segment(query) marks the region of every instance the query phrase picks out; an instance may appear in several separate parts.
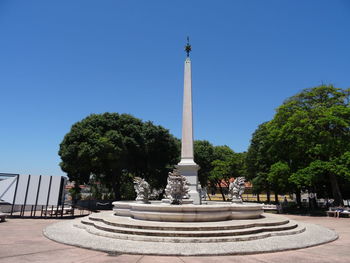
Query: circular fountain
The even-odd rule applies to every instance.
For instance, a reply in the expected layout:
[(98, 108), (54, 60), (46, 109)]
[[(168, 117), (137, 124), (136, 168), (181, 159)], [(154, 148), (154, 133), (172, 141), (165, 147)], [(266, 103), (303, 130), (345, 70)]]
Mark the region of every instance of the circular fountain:
[(44, 229), (44, 234), (50, 239), (67, 244), (98, 250), (123, 253), (167, 255), (209, 255), (242, 254), (277, 251), (301, 248), (329, 242), (337, 238), (337, 234), (332, 231), (316, 225), (299, 223), (284, 217), (277, 215), (263, 213), (263, 206), (259, 204), (243, 203), (241, 197), (244, 187), (244, 182), (243, 178), (237, 178), (229, 187), (232, 202), (202, 202), (198, 190), (198, 180), (197, 173), (199, 166), (194, 162), (193, 153), (192, 98), (191, 63), (189, 56), (192, 47), (187, 43), (186, 50), (183, 113), (183, 121), (181, 155), (181, 160), (173, 173), (169, 173), (167, 187), (165, 191), (165, 199), (161, 201), (149, 201), (150, 188), (147, 182), (141, 178), (135, 178), (136, 201), (117, 201), (113, 203), (114, 207), (113, 211), (97, 213), (84, 218), (71, 221), (66, 221), (51, 225)]
[(302, 224), (279, 215), (265, 214), (261, 204), (242, 203), (240, 196), (244, 186), (242, 178), (238, 178), (230, 184), (230, 194), (233, 202), (204, 202), (200, 204), (193, 204), (193, 200), (189, 198), (189, 185), (185, 177), (176, 169), (173, 173), (169, 173), (166, 191), (166, 198), (161, 201), (149, 201), (148, 196), (151, 191), (147, 182), (141, 178), (135, 178), (135, 188), (137, 195), (136, 201), (119, 201), (113, 202), (114, 208), (113, 212), (105, 212), (93, 214), (87, 217), (70, 222), (66, 222), (46, 228), (44, 234), (51, 239), (65, 243), (104, 251), (140, 254), (175, 255), (213, 255), (257, 253), (300, 248), (328, 242), (338, 238), (334, 232), (318, 226)]
[(142, 220), (166, 222), (209, 222), (222, 221), (236, 219), (255, 219), (260, 217), (263, 213), (263, 206), (260, 204), (254, 204), (246, 203), (238, 204), (226, 202), (207, 202), (200, 205), (187, 204), (183, 205), (172, 205), (161, 202), (154, 201), (148, 204), (144, 204), (135, 202), (130, 202), (116, 201), (118, 202), (113, 202), (115, 215), (118, 216), (124, 216)]
[(137, 196), (135, 201), (119, 201), (113, 202), (115, 216), (123, 216), (141, 220), (165, 222), (212, 222), (239, 219), (255, 219), (260, 218), (263, 212), (263, 207), (261, 204), (247, 203), (243, 203), (241, 196), (244, 190), (244, 178), (239, 177), (234, 181), (230, 183), (229, 191), (232, 202), (201, 202), (201, 204), (193, 204), (190, 194), (190, 185), (186, 177), (181, 174), (180, 170), (176, 169), (172, 172), (169, 172), (167, 185), (165, 189), (165, 198), (161, 201), (149, 201), (150, 186), (144, 179), (136, 177), (134, 181), (134, 186)]

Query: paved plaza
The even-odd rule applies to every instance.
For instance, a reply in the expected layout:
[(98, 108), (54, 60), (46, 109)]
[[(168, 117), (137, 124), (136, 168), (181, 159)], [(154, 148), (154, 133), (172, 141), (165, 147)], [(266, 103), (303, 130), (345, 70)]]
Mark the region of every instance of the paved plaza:
[(255, 262), (291, 262), (295, 263), (304, 262), (330, 262), (334, 263), (341, 262), (346, 263), (350, 262), (350, 218), (338, 218), (340, 219), (321, 217), (295, 216), (287, 215), (291, 219), (308, 223), (318, 224), (334, 230), (339, 234), (340, 238), (333, 242), (324, 245), (298, 250), (282, 252), (250, 255), (239, 256), (201, 257), (168, 257), (115, 254), (111, 255), (106, 253), (69, 246), (57, 243), (47, 239), (43, 236), (42, 231), (46, 226), (64, 219), (8, 219), (8, 221), (0, 224), (0, 263), (23, 262), (105, 262), (164, 262), (168, 263), (177, 262), (242, 262), (246, 263)]

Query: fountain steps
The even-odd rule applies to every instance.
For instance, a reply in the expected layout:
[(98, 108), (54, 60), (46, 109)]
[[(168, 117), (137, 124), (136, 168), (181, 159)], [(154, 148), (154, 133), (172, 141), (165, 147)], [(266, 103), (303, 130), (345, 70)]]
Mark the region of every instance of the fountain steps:
[(101, 222), (107, 225), (123, 228), (140, 229), (156, 230), (175, 231), (209, 231), (213, 230), (217, 231), (222, 230), (228, 230), (249, 228), (256, 227), (276, 226), (288, 224), (289, 223), (289, 219), (282, 217), (277, 217), (272, 215), (262, 216), (261, 218), (253, 220), (235, 220), (221, 221), (220, 224), (213, 222), (156, 222), (152, 221), (136, 220), (132, 218), (116, 216), (112, 214), (97, 213), (90, 216), (82, 220), (95, 221)]
[(198, 227), (192, 227), (185, 230), (183, 226), (181, 230), (175, 226), (170, 229), (163, 227), (159, 229), (150, 229), (145, 225), (139, 225), (135, 224), (139, 221), (134, 220), (134, 224), (135, 225), (129, 225), (126, 227), (121, 226), (117, 226), (109, 224), (108, 220), (99, 220), (88, 218), (81, 220), (81, 223), (84, 224), (93, 226), (98, 229), (111, 232), (116, 232), (121, 233), (138, 235), (165, 236), (220, 236), (226, 236), (235, 235), (250, 234), (262, 232), (267, 231), (273, 231), (286, 230), (291, 229), (296, 227), (297, 225), (290, 222), (289, 221), (283, 224), (278, 224), (277, 226), (273, 224), (269, 226), (261, 226), (254, 224), (249, 226), (244, 224), (238, 225), (226, 225), (226, 227), (211, 227), (211, 229), (207, 229), (204, 224), (198, 224)]
[[(270, 229), (271, 230), (266, 229), (262, 232), (254, 233), (239, 233), (241, 234), (235, 233), (229, 236), (221, 236), (222, 233), (218, 232), (214, 234), (214, 236), (205, 235), (203, 236), (193, 235), (195, 231), (189, 231), (186, 236), (180, 236), (173, 232), (171, 236), (161, 235), (160, 236), (148, 235), (151, 233), (145, 233), (142, 235), (139, 231), (137, 234), (133, 233), (124, 233), (111, 231), (107, 231), (104, 228), (100, 229), (95, 226), (97, 225), (90, 225), (81, 223), (74, 226), (83, 229), (89, 233), (97, 236), (106, 237), (114, 239), (127, 240), (139, 241), (158, 242), (181, 243), (206, 243), (229, 242), (247, 241), (267, 238), (273, 236), (280, 236), (293, 235), (301, 233), (305, 231), (305, 227), (296, 225), (295, 223), (289, 223), (290, 225), (286, 228), (292, 228), (284, 230)], [(151, 234), (155, 234), (154, 232)]]
[(210, 222), (196, 222), (192, 223), (170, 222), (152, 222), (104, 214), (97, 214), (84, 218), (73, 226), (84, 230), (91, 234), (104, 237), (125, 240), (157, 242), (192, 243), (230, 242), (246, 241), (266, 238), (273, 236), (277, 236), (294, 235), (305, 231), (304, 227), (299, 225), (294, 221), (279, 217), (268, 215), (260, 219), (260, 222), (253, 223), (248, 220), (238, 220), (224, 221), (216, 227)]
[(174, 230), (173, 231), (155, 230), (135, 229), (116, 227), (107, 225), (103, 223), (95, 221), (84, 220), (80, 222), (83, 224), (88, 225), (100, 230), (109, 232), (125, 234), (133, 235), (156, 236), (181, 237), (208, 237), (231, 236), (235, 236), (256, 234), (264, 232), (274, 232), (293, 229), (297, 227), (297, 223), (290, 222), (282, 226), (255, 227), (241, 229), (227, 230), (217, 230), (205, 231), (201, 230), (193, 231), (182, 231)]
[[(53, 240), (66, 244), (97, 250), (110, 252), (155, 255), (183, 256), (206, 255), (250, 254), (252, 253), (273, 252), (308, 247), (332, 241), (338, 238), (337, 234), (333, 231), (316, 225), (304, 223), (297, 223), (282, 216), (269, 214), (263, 214), (262, 218), (251, 220), (237, 220), (217, 222), (207, 222), (203, 223), (197, 222), (188, 223), (172, 222), (154, 222), (138, 220), (127, 217), (114, 216), (113, 211), (90, 215), (90, 218), (101, 220), (91, 220), (87, 217), (73, 220), (65, 220), (51, 225), (45, 228), (43, 232), (45, 236)], [(155, 236), (132, 234), (126, 234), (101, 230), (95, 227), (95, 224), (110, 227), (117, 221), (121, 224), (128, 225), (127, 220), (134, 223), (137, 230), (143, 230), (148, 223), (153, 229), (145, 228), (152, 232), (157, 224), (159, 227), (167, 229), (176, 227), (182, 231), (188, 233), (201, 231), (201, 229), (212, 229), (213, 233), (222, 231), (222, 229), (215, 231), (213, 225), (223, 225), (225, 228), (231, 224), (237, 231), (246, 230), (250, 228), (262, 227), (266, 228), (267, 222), (271, 227), (288, 226), (295, 225), (293, 229), (270, 231), (273, 229), (266, 229), (265, 232), (238, 235), (234, 236), (213, 236), (207, 237), (196, 236), (192, 237), (164, 236)], [(265, 226), (252, 226), (253, 223), (265, 224)], [(129, 230), (133, 230), (131, 227), (125, 227)], [(92, 224), (84, 224), (82, 221), (87, 222)], [(110, 220), (112, 216), (115, 220)], [(109, 222), (109, 224), (104, 223), (104, 221)], [(193, 230), (197, 226), (197, 231)]]

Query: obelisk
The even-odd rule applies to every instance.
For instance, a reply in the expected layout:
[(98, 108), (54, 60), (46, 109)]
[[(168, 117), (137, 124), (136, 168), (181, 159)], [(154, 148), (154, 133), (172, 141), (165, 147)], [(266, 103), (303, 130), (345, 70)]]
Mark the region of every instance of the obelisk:
[(182, 135), (181, 148), (181, 160), (178, 164), (176, 168), (180, 171), (180, 173), (186, 177), (190, 185), (189, 187), (190, 189), (190, 199), (192, 199), (194, 204), (201, 204), (201, 200), (200, 195), (198, 191), (198, 174), (199, 166), (194, 162), (193, 141), (193, 125), (192, 102), (192, 90), (191, 67), (191, 61), (189, 55), (191, 50), (191, 46), (189, 43), (189, 38), (187, 38), (187, 44), (185, 48), (187, 55), (185, 62), (184, 73), (184, 82), (183, 105)]

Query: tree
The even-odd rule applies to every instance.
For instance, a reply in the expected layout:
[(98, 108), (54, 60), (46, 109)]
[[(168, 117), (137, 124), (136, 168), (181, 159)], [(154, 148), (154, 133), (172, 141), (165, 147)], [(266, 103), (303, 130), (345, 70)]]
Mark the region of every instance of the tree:
[(225, 184), (228, 189), (230, 182), (230, 178), (236, 178), (244, 175), (244, 165), (245, 153), (235, 153), (229, 146), (223, 145), (225, 146), (214, 146), (214, 158), (215, 158), (212, 162), (212, 169), (208, 178), (212, 185), (216, 185), (218, 186), (223, 199), (225, 201), (225, 194), (222, 187), (222, 184)]
[(122, 185), (130, 184), (131, 180), (130, 175), (143, 177), (150, 181), (151, 185), (157, 186), (165, 184), (169, 168), (176, 163), (179, 153), (176, 140), (167, 130), (160, 126), (156, 126), (149, 122), (144, 122), (128, 114), (108, 113), (103, 114), (92, 114), (81, 121), (74, 124), (69, 133), (66, 134), (60, 146), (59, 153), (62, 160), (60, 164), (62, 170), (67, 173), (70, 180), (82, 183), (88, 183), (90, 176), (93, 175), (114, 192), (116, 200), (126, 198), (121, 190), (124, 189)]
[(337, 89), (330, 85), (324, 85), (311, 89), (307, 89), (288, 99), (277, 109), (274, 118), (270, 121), (260, 125), (254, 134), (248, 152), (246, 161), (247, 165), (248, 177), (252, 180), (254, 189), (258, 183), (257, 189), (272, 189), (276, 192), (297, 192), (297, 200), (300, 204), (300, 190), (306, 190), (327, 195), (327, 188), (331, 189), (331, 195), (335, 200), (336, 204), (342, 204), (342, 188), (338, 181), (350, 182), (350, 178), (345, 171), (350, 167), (347, 161), (347, 153), (350, 149), (350, 123), (349, 90)]
[(333, 198), (336, 204), (342, 204), (342, 196), (338, 182), (341, 175), (338, 171), (340, 166), (336, 162), (345, 152), (349, 151), (350, 131), (350, 120), (349, 91), (335, 88), (332, 86), (323, 85), (312, 89), (307, 89), (292, 97), (285, 101), (284, 104), (277, 109), (275, 117), (270, 123), (271, 139), (274, 141), (272, 151), (279, 161), (282, 161), (288, 164), (291, 172), (290, 182), (300, 188), (304, 187), (309, 190), (314, 191), (319, 187), (317, 183), (326, 181), (330, 184)]
[(270, 202), (270, 196), (271, 184), (268, 180), (268, 175), (271, 166), (274, 162), (273, 158), (270, 153), (270, 150), (272, 143), (270, 139), (269, 123), (265, 122), (259, 126), (253, 134), (249, 148), (246, 157), (245, 161), (246, 165), (246, 178), (252, 182), (253, 187), (252, 192), (258, 195), (264, 191), (266, 191), (267, 195), (267, 201)]
[(328, 184), (336, 203), (342, 203), (342, 193), (339, 180), (346, 181), (350, 180), (345, 171), (347, 171), (346, 154), (349, 150), (350, 128), (349, 90), (337, 89), (330, 85), (323, 85), (312, 89), (307, 89), (288, 99), (277, 109), (274, 118), (270, 121), (259, 126), (253, 136), (246, 160), (247, 166), (248, 178), (254, 181), (253, 188), (260, 189), (272, 189), (276, 192), (296, 192), (298, 199), (300, 190), (308, 190), (314, 192), (327, 193)]
[(201, 184), (202, 187), (207, 186), (210, 173), (212, 169), (212, 163), (215, 157), (214, 154), (214, 147), (209, 141), (203, 140), (198, 140), (194, 141), (194, 160), (200, 167), (199, 171), (198, 172), (198, 178)]
[(275, 197), (275, 201), (278, 202), (278, 194), (284, 194), (289, 192), (293, 187), (290, 182), (289, 179), (291, 174), (289, 165), (283, 161), (279, 161), (271, 165), (267, 178), (268, 181), (271, 185), (272, 190), (274, 191)]

